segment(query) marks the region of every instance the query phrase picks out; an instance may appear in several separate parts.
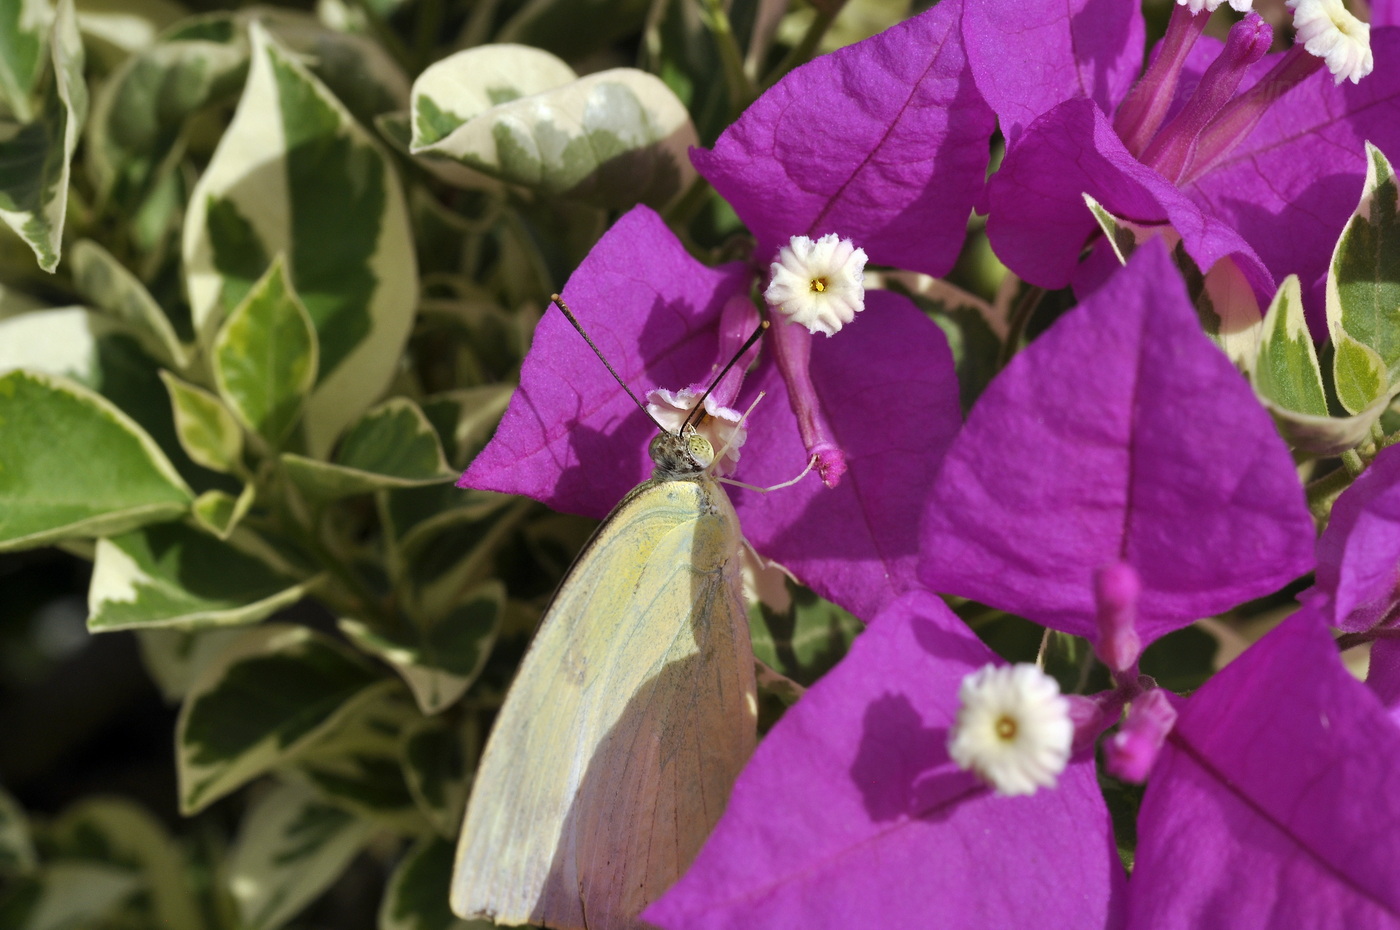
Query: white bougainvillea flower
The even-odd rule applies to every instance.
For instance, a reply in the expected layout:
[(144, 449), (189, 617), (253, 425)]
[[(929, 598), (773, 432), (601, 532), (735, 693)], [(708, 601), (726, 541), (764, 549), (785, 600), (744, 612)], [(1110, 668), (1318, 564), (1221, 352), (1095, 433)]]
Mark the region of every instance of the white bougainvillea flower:
[(1323, 59), (1338, 84), (1347, 79), (1355, 83), (1373, 71), (1374, 59), (1370, 44), (1370, 25), (1356, 18), (1346, 9), (1341, 0), (1286, 0), (1286, 5), (1293, 10), (1297, 41), (1303, 44), (1308, 53)]
[(988, 665), (965, 677), (958, 692), (960, 707), (949, 735), (949, 754), (960, 768), (973, 771), (1002, 795), (1029, 795), (1043, 787), (1053, 787), (1068, 763), (1074, 731), (1068, 703), (1055, 680), (1033, 665), (1021, 664), (1009, 666)]
[[(704, 403), (704, 413), (690, 421), (690, 426), (709, 441), (718, 459), (708, 470), (712, 475), (719, 476), (730, 474), (740, 458), (740, 449), (747, 437), (740, 413), (716, 402), (712, 396), (706, 396)], [(677, 392), (657, 388), (647, 394), (647, 411), (664, 429), (677, 434), (695, 406), (699, 395), (697, 391), (687, 388)]]
[(835, 334), (864, 308), (863, 270), (867, 260), (866, 253), (847, 239), (841, 239), (835, 234), (828, 234), (815, 241), (805, 236), (795, 236), (779, 252), (778, 260), (771, 264), (772, 279), (764, 295), (766, 301), (774, 310), (813, 333)]

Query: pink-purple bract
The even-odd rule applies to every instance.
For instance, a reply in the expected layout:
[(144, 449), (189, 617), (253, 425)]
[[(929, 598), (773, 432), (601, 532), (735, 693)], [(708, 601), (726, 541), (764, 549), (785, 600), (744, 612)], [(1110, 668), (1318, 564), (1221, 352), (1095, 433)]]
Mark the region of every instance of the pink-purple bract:
[(1148, 783), (1138, 821), (1138, 848), (1129, 890), (1131, 930), (1196, 930), (1203, 927), (1305, 927), (1320, 930), (1368, 930), (1400, 926), (1400, 747), (1400, 731), (1374, 695), (1347, 672), (1319, 614), (1306, 607), (1227, 666), (1187, 700)]
[(950, 762), (946, 741), (962, 677), (996, 658), (937, 598), (916, 591), (891, 604), (855, 642), (846, 658), (806, 694), (763, 741), (735, 788), (725, 815), (686, 876), (642, 916), (668, 930), (748, 930), (758, 928), (934, 927), (973, 930), (989, 927), (1111, 928), (1122, 908), (1123, 879), (1106, 807), (1095, 779), (1092, 752), (1074, 760), (1055, 789), (1027, 797), (1001, 798)]
[[(988, 187), (988, 233), (999, 257), (1026, 280), (1054, 289), (1075, 281), (1080, 248), (1096, 227), (1080, 196), (1087, 191), (1112, 214), (1143, 225), (1170, 223), (1182, 237), (1183, 247), (1203, 270), (1227, 254), (1237, 261), (1263, 307), (1272, 295), (1273, 280), (1295, 272), (1303, 279), (1313, 330), (1322, 333), (1321, 280), (1337, 237), (1360, 196), (1365, 170), (1363, 143), (1366, 139), (1393, 155), (1400, 152), (1400, 29), (1376, 28), (1370, 37), (1377, 68), (1357, 85), (1336, 86), (1331, 75), (1320, 70), (1263, 103), (1263, 114), (1248, 133), (1183, 177), (1168, 179), (1138, 160), (1141, 153), (1118, 137), (1112, 118), (1130, 99), (1137, 103), (1156, 89), (1125, 79), (1127, 63), (1138, 61), (1143, 32), (1137, 5), (1055, 0), (987, 0), (969, 6), (963, 18), (963, 36), (971, 69), (1009, 139), (1008, 155)], [(1179, 87), (1190, 89), (1225, 45), (1202, 36), (1184, 59)], [(1286, 53), (1277, 53), (1250, 67), (1237, 95), (1242, 98)], [(1177, 91), (1167, 116), (1180, 112), (1185, 95)]]
[[(732, 493), (746, 536), (759, 552), (781, 562), (819, 593), (866, 619), (915, 583), (920, 503), (961, 420), (951, 356), (941, 330), (899, 294), (870, 293), (866, 312), (837, 337), (814, 344), (811, 365), (814, 386), (848, 458), (848, 473), (839, 488), (825, 488), (815, 477), (766, 495), (736, 489)], [(464, 473), (458, 485), (529, 495), (559, 510), (601, 518), (651, 471), (645, 449), (656, 428), (630, 401), (562, 315), (551, 309), (539, 325), (516, 392), (495, 437)], [(657, 215), (640, 206), (617, 222), (570, 278), (563, 295), (601, 349), (635, 393), (708, 384), (721, 353), (719, 335), (721, 311), (728, 298), (747, 293), (750, 279), (742, 265), (708, 269), (690, 257)], [(763, 487), (798, 475), (806, 460), (784, 383), (769, 361), (762, 361), (743, 394), (724, 401), (745, 410), (760, 389), (768, 394), (753, 412), (736, 479)]]
[(1393, 624), (1400, 605), (1400, 446), (1383, 450), (1333, 505), (1328, 525), (1318, 543), (1316, 584), (1299, 598), (1315, 605), (1330, 624), (1342, 630), (1360, 632), (1382, 624)]
[(692, 157), (697, 168), (731, 204), (758, 240), (757, 258), (767, 262), (792, 235), (818, 236), (833, 232), (863, 248), (874, 262), (937, 275), (948, 273), (962, 248), (967, 215), (982, 187), (994, 120), (968, 72), (959, 26), (962, 0), (946, 1), (871, 38), (819, 58), (792, 72), (767, 92), (722, 134), (711, 151), (696, 150)]
[(950, 450), (928, 503), (923, 527), (921, 577), (932, 590), (976, 599), (1060, 630), (1096, 640), (1093, 572), (1116, 561), (1130, 564), (1142, 581), (1137, 627), (1144, 645), (1170, 631), (1275, 590), (1312, 568), (1313, 525), (1290, 454), (1242, 376), (1205, 335), (1163, 245), (1148, 242), (1108, 283), (1019, 354), (985, 391)]

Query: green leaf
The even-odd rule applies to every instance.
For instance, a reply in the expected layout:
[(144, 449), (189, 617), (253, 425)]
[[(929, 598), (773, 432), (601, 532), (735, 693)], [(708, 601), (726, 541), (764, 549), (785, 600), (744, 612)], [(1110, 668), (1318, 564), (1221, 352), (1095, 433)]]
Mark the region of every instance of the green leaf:
[(89, 631), (98, 632), (132, 628), (178, 627), (183, 629), (252, 624), (301, 599), (311, 582), (299, 583), (270, 569), (265, 563), (211, 536), (183, 524), (167, 522), (98, 541), (89, 595)]
[(413, 154), (433, 159), (450, 160), (514, 185), (618, 209), (641, 202), (661, 206), (691, 182), (694, 176), (686, 151), (699, 142), (685, 106), (658, 77), (636, 69), (617, 68), (579, 78), (550, 54), (520, 46), (495, 44), (461, 51), (431, 66), (413, 85)]
[(333, 464), (289, 453), (282, 456), (282, 461), (292, 479), (311, 497), (318, 500), (329, 500), (379, 489), (413, 487), (449, 481), (458, 475), (447, 464), (436, 432), (423, 413), (410, 399), (399, 397), (390, 400), (369, 412), (348, 431), (340, 443)]
[(75, 244), (70, 258), (75, 289), (89, 302), (124, 323), (139, 339), (144, 349), (156, 359), (171, 367), (182, 368), (189, 363), (189, 352), (179, 339), (169, 319), (138, 278), (123, 266), (97, 242), (84, 239)]
[(181, 701), (206, 667), (213, 663), (233, 643), (245, 634), (246, 630), (239, 628), (207, 628), (193, 633), (171, 628), (135, 629), (136, 639), (140, 649), (144, 667), (167, 701), (173, 704)]
[(100, 197), (111, 200), (119, 209), (131, 209), (144, 200), (161, 178), (174, 169), (185, 150), (184, 136), (187, 123), (199, 111), (235, 97), (247, 71), (248, 47), (233, 33), (216, 36), (208, 29), (201, 37), (182, 40), (167, 38), (125, 60), (95, 94), (86, 164)]
[(183, 381), (166, 371), (159, 373), (169, 393), (177, 434), (181, 445), (192, 461), (212, 470), (233, 474), (244, 474), (246, 470), (242, 464), (243, 432), (236, 417), (220, 399), (208, 391)]
[(106, 864), (85, 861), (55, 860), (45, 865), (28, 892), (22, 917), (13, 920), (8, 905), (0, 915), (6, 921), (5, 926), (33, 930), (74, 930), (78, 928), (106, 926), (103, 921), (121, 907), (125, 901), (139, 890), (139, 876), (128, 869)]
[(47, 39), (54, 17), (53, 8), (44, 0), (10, 0), (0, 6), (0, 98), (22, 122), (31, 121), (34, 112), (31, 97), (48, 61)]
[(423, 719), (407, 731), (403, 744), (402, 761), (407, 784), (420, 809), (443, 838), (454, 839), (460, 829), (472, 779), (482, 747), (482, 736), (477, 714), (466, 714), (456, 721), (449, 714)]
[(177, 762), (182, 813), (191, 814), (279, 764), (303, 745), (328, 730), (353, 709), (355, 700), (380, 679), (375, 669), (332, 639), (304, 628), (282, 625), (265, 625), (248, 631), (203, 671), (182, 706), (177, 727)]
[(53, 827), (51, 841), (67, 857), (90, 860), (96, 864), (119, 865), (129, 868), (138, 876), (145, 894), (136, 902), (144, 912), (148, 924), (167, 930), (202, 930), (203, 925), (192, 883), (192, 874), (177, 843), (155, 817), (131, 801), (113, 798), (89, 798), (66, 810)]
[(1203, 272), (1185, 251), (1180, 234), (1170, 224), (1139, 224), (1111, 214), (1087, 193), (1083, 198), (1121, 263), (1125, 264), (1140, 245), (1153, 238), (1161, 238), (1172, 251), (1173, 259), (1185, 278), (1188, 291), (1204, 331), (1242, 371), (1252, 367), (1262, 324), (1262, 315), (1252, 288), (1234, 258), (1226, 254)]
[(318, 336), (319, 354), (315, 386), (305, 412), (306, 445), (312, 458), (325, 458), (336, 436), (380, 395), (395, 373), (413, 320), (418, 291), (412, 231), (392, 163), (337, 99), (255, 21), (249, 27), (253, 49), (249, 75), (237, 111), (192, 196), (185, 227), (184, 250), (186, 281), (193, 319), (202, 341), (210, 343), (224, 315), (232, 310), (276, 254), (287, 255), (287, 275), (307, 309)]
[(499, 581), (490, 581), (466, 594), (445, 616), (437, 620), (405, 623), (399, 629), (381, 630), (355, 619), (341, 619), (339, 626), (348, 638), (362, 649), (382, 659), (395, 668), (409, 686), (423, 715), (435, 714), (454, 703), (477, 677), (485, 663), (499, 630), (505, 602), (505, 588)]
[(889, 272), (882, 275), (883, 286), (906, 294), (937, 323), (947, 339), (959, 381), (959, 394), (965, 415), (1000, 368), (1000, 357), (1008, 326), (1005, 311), (947, 282), (920, 274), (900, 272)]
[(651, 6), (644, 0), (526, 0), (494, 36), (497, 43), (517, 43), (551, 49), (562, 54), (581, 56), (590, 51), (602, 50), (641, 27)]
[(236, 498), (220, 490), (212, 490), (202, 493), (194, 502), (191, 513), (199, 525), (223, 541), (229, 539), (238, 525), (246, 515), (256, 498), (256, 486), (249, 483)]
[(355, 703), (354, 707), (331, 729), (299, 750), (283, 772), (308, 781), (325, 799), (398, 832), (415, 833), (423, 831), (423, 818), (407, 785), (401, 759), (403, 734), (421, 718), (399, 681), (383, 680)]
[(64, 379), (33, 372), (16, 371), (0, 377), (0, 427), (6, 439), (0, 446), (0, 550), (30, 548), (73, 537), (109, 535), (184, 514), (193, 495), (163, 453), (135, 422), (102, 397)]
[(1334, 348), (1333, 373), (1338, 399), (1349, 413), (1358, 414), (1390, 395), (1385, 362), (1376, 351), (1340, 330), (1333, 334)]
[(490, 930), (494, 925), (487, 921), (465, 921), (453, 916), (448, 903), (454, 860), (454, 844), (440, 837), (429, 837), (416, 843), (399, 863), (389, 881), (379, 911), (379, 930)]
[(437, 431), (450, 467), (459, 472), (465, 469), (470, 462), (484, 447), (494, 433), (513, 393), (513, 387), (508, 384), (491, 384), (437, 394), (425, 399), (422, 408), (425, 415)]
[(775, 671), (805, 687), (811, 685), (843, 657), (862, 626), (851, 614), (791, 580), (784, 571), (774, 566), (767, 566), (754, 573), (761, 600), (748, 611), (755, 657)]
[(48, 39), (51, 68), (40, 89), (40, 98), (35, 118), (9, 127), (0, 143), (0, 216), (33, 250), (41, 269), (52, 273), (58, 265), (67, 203), (72, 159), (88, 111), (87, 88), (83, 78), (84, 56), (72, 0), (57, 0)]
[[(1326, 286), (1328, 327), (1340, 359), (1344, 352), (1349, 356), (1358, 354), (1352, 348), (1342, 349), (1342, 335), (1374, 352), (1384, 365), (1386, 387), (1400, 383), (1400, 214), (1400, 186), (1386, 157), (1368, 142), (1366, 180), (1361, 201), (1339, 238), (1332, 257)], [(1370, 384), (1369, 363), (1358, 359), (1348, 359), (1349, 377), (1361, 377), (1356, 389), (1363, 394)], [(1351, 399), (1359, 402), (1360, 393)]]
[(1256, 392), (1262, 399), (1285, 410), (1320, 417), (1328, 416), (1327, 400), (1320, 367), (1304, 315), (1299, 281), (1296, 275), (1289, 275), (1281, 285), (1267, 312), (1256, 362), (1251, 372), (1251, 379)]
[(0, 788), (0, 877), (32, 872), (38, 863), (26, 813), (9, 793)]
[(263, 437), (273, 448), (279, 447), (297, 423), (308, 393), (314, 383), (318, 354), (317, 335), (307, 311), (285, 277), (283, 262), (278, 258), (228, 317), (213, 344), (213, 370), (219, 392), (237, 417), (251, 431)]
[(229, 860), (228, 886), (236, 903), (241, 930), (273, 930), (282, 926), (331, 885), (372, 836), (374, 825), (326, 802), (301, 785), (281, 785), (261, 798), (245, 817)]

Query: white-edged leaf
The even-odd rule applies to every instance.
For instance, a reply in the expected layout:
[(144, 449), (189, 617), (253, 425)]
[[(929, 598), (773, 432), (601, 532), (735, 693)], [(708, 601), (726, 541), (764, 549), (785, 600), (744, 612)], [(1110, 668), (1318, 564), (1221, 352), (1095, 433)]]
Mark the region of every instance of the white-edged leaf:
[(207, 345), (224, 316), (239, 302), (277, 254), (287, 255), (287, 273), (316, 329), (320, 349), (317, 380), (304, 416), (307, 447), (311, 457), (323, 458), (342, 429), (359, 417), (386, 387), (397, 365), (413, 319), (418, 289), (412, 233), (393, 164), (333, 95), (255, 21), (250, 27), (253, 50), (249, 76), (234, 117), (192, 195), (183, 240), (187, 288), (195, 327)]
[(54, 16), (54, 8), (45, 0), (10, 0), (0, 6), (0, 98), (20, 121), (27, 122), (33, 118), (34, 112), (31, 97), (41, 76), (49, 63), (48, 36)]
[(212, 345), (212, 368), (220, 396), (248, 430), (261, 436), (273, 448), (279, 447), (298, 422), (316, 376), (318, 352), (317, 334), (308, 312), (287, 279), (280, 255), (227, 317)]
[(12, 795), (0, 787), (0, 876), (10, 876), (32, 872), (37, 865), (38, 861), (29, 825), (28, 816)]
[(184, 133), (188, 119), (205, 107), (235, 97), (246, 71), (248, 51), (227, 13), (185, 20), (177, 28), (185, 38), (164, 37), (160, 42), (125, 60), (95, 93), (89, 142), (84, 163), (100, 197), (124, 209), (142, 203), (162, 177), (169, 173), (185, 152)]
[(160, 449), (133, 420), (100, 395), (65, 379), (35, 372), (15, 371), (0, 377), (0, 427), (6, 439), (0, 445), (0, 551), (39, 546), (70, 537), (100, 536), (123, 532), (147, 523), (171, 519), (187, 511), (193, 495)]
[(162, 31), (187, 15), (187, 9), (172, 0), (82, 0), (77, 9), (78, 24), (90, 56), (101, 64), (103, 73), (111, 72), (129, 57), (150, 47)]
[[(1383, 152), (1367, 142), (1367, 174), (1361, 201), (1339, 238), (1330, 263), (1326, 287), (1326, 308), (1329, 331), (1339, 356), (1356, 354), (1352, 348), (1343, 349), (1343, 334), (1376, 354), (1386, 369), (1386, 387), (1400, 382), (1400, 184)], [(1370, 363), (1347, 361), (1366, 369)], [(1368, 383), (1369, 375), (1361, 376)]]
[(1333, 377), (1338, 400), (1349, 413), (1358, 414), (1390, 396), (1388, 377), (1384, 361), (1378, 352), (1353, 338), (1342, 329), (1333, 334)]
[(15, 924), (6, 924), (21, 930), (73, 930), (84, 927), (99, 926), (129, 898), (140, 890), (140, 876), (129, 868), (82, 860), (59, 859), (47, 862), (34, 879), (27, 909)]
[(461, 51), (431, 66), (414, 84), (412, 153), (426, 158), (451, 160), (510, 184), (620, 209), (639, 202), (662, 205), (695, 177), (686, 152), (699, 141), (685, 106), (658, 77), (636, 69), (618, 68), (578, 78), (561, 61), (537, 49), (497, 44)]
[(300, 749), (282, 770), (283, 774), (307, 781), (326, 799), (396, 832), (421, 833), (425, 822), (408, 787), (401, 760), (403, 734), (422, 719), (401, 682), (386, 678), (355, 702), (355, 706), (335, 726)]
[(87, 301), (126, 324), (152, 356), (168, 366), (182, 368), (189, 363), (189, 352), (179, 339), (169, 319), (138, 278), (116, 260), (106, 249), (96, 242), (84, 239), (74, 245), (70, 258), (74, 286)]
[(414, 487), (453, 480), (458, 474), (447, 465), (436, 431), (421, 410), (408, 398), (396, 397), (369, 411), (349, 429), (339, 443), (333, 463), (288, 453), (282, 456), (282, 463), (291, 477), (310, 498), (328, 500), (380, 489)]
[(1141, 224), (1113, 215), (1086, 192), (1082, 197), (1121, 264), (1125, 264), (1140, 244), (1154, 238), (1161, 238), (1172, 251), (1174, 261), (1182, 271), (1204, 331), (1238, 367), (1246, 371), (1253, 365), (1263, 316), (1253, 291), (1236, 261), (1227, 254), (1202, 273), (1181, 246), (1181, 235), (1170, 224)]
[(400, 754), (407, 784), (421, 810), (442, 838), (454, 839), (461, 827), (465, 805), (483, 743), (479, 720), (477, 714), (463, 714), (458, 720), (446, 715), (422, 719), (405, 733)]
[(305, 786), (284, 783), (260, 798), (246, 815), (230, 856), (228, 886), (236, 903), (242, 930), (274, 930), (287, 922), (335, 881), (373, 834), (375, 825), (323, 800)]
[(193, 876), (176, 841), (155, 817), (135, 803), (125, 799), (91, 797), (69, 807), (53, 825), (49, 841), (67, 857), (90, 860), (97, 864), (114, 864), (129, 868), (138, 876), (145, 893), (143, 903), (152, 925), (165, 930), (202, 930), (203, 923), (191, 880)]
[(1253, 385), (1260, 398), (1284, 410), (1321, 418), (1328, 415), (1327, 399), (1320, 366), (1304, 315), (1299, 281), (1296, 275), (1289, 275), (1280, 286), (1265, 317), (1256, 363), (1250, 373)]
[(398, 671), (410, 688), (421, 712), (426, 715), (437, 713), (454, 703), (472, 683), (483, 667), (499, 631), (505, 600), (505, 587), (494, 579), (465, 594), (442, 618), (404, 623), (400, 629), (383, 630), (354, 619), (341, 619), (339, 628), (360, 648), (384, 660)]
[(134, 631), (141, 654), (143, 665), (167, 702), (174, 703), (183, 699), (204, 668), (218, 658), (228, 646), (247, 632), (239, 628), (214, 628), (191, 632), (168, 628), (160, 629), (138, 629)]
[(242, 473), (243, 431), (235, 416), (218, 397), (204, 389), (183, 381), (166, 371), (159, 373), (169, 393), (178, 438), (187, 455), (195, 462), (211, 470), (236, 474)]
[(63, 226), (67, 205), (72, 158), (88, 111), (88, 94), (84, 76), (84, 53), (71, 0), (57, 0), (48, 37), (49, 76), (40, 83), (38, 103), (31, 120), (8, 125), (0, 135), (0, 216), (33, 250), (41, 269), (53, 273), (59, 262)]
[(217, 489), (204, 492), (197, 497), (192, 506), (192, 515), (199, 525), (223, 541), (229, 539), (256, 499), (256, 486), (248, 483), (236, 497)]
[(441, 837), (428, 837), (415, 844), (399, 862), (386, 886), (379, 913), (379, 930), (490, 930), (494, 925), (486, 921), (464, 921), (452, 914), (448, 902), (454, 855), (454, 844)]
[(311, 582), (297, 582), (278, 573), (259, 560), (214, 537), (180, 523), (162, 523), (98, 541), (88, 599), (90, 632), (137, 628), (175, 627), (183, 629), (252, 624), (301, 599)]
[(1378, 397), (1368, 408), (1353, 416), (1330, 416), (1320, 365), (1302, 309), (1300, 284), (1296, 276), (1290, 275), (1281, 284), (1265, 318), (1255, 363), (1249, 373), (1257, 398), (1273, 417), (1280, 433), (1291, 446), (1310, 455), (1322, 457), (1333, 456), (1356, 446), (1369, 437), (1371, 427), (1385, 411), (1388, 401)]
[(354, 702), (381, 678), (366, 662), (334, 640), (303, 627), (267, 624), (250, 630), (229, 645), (218, 658), (206, 666), (186, 696), (177, 724), (177, 767), (182, 811), (189, 815), (272, 768), (353, 710)]

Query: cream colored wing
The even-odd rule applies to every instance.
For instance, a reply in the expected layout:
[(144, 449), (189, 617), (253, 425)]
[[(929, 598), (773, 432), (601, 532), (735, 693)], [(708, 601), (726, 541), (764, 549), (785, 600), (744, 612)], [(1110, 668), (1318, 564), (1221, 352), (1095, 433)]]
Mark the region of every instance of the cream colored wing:
[(719, 484), (704, 476), (693, 480), (649, 481), (632, 492), (611, 514), (565, 578), (517, 675), (496, 722), (473, 783), (452, 881), (452, 908), (460, 916), (592, 930), (639, 927), (638, 913), (681, 876), (722, 811), (734, 780), (756, 743), (753, 661), (739, 575), (740, 530), (732, 507)]

